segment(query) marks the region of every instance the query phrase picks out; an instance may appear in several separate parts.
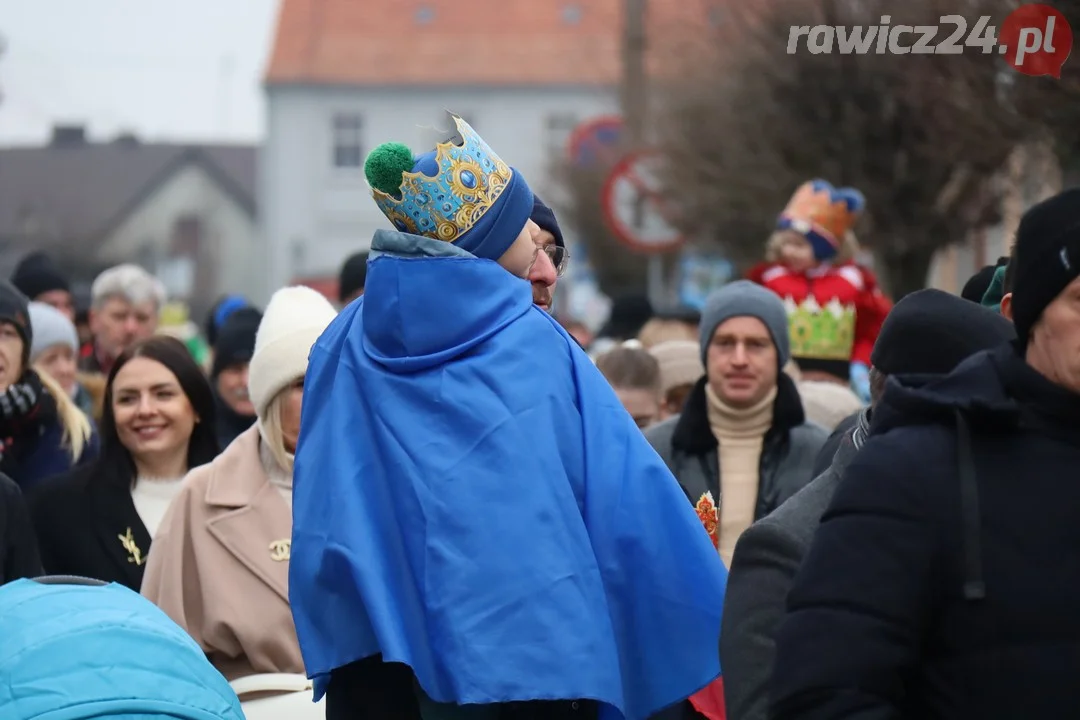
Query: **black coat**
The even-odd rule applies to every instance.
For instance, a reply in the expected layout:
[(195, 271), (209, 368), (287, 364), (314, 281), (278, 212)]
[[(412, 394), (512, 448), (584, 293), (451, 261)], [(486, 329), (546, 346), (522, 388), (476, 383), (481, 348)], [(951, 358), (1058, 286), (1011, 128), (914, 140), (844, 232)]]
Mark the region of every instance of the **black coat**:
[(850, 436), (852, 431), (859, 422), (860, 417), (864, 411), (859, 411), (843, 419), (833, 430), (820, 449), (814, 461), (813, 472), (815, 478), (825, 472), (832, 466), (834, 458), (844, 438)]
[[(427, 720), (421, 715), (417, 696), (419, 690), (412, 672), (408, 666), (397, 663), (383, 663), (380, 654), (347, 665), (332, 672), (326, 699), (326, 720), (354, 720), (359, 717), (368, 720)], [(563, 702), (528, 702), (503, 704), (497, 709), (489, 708), (497, 720), (597, 720), (597, 709), (595, 703), (585, 701)]]
[(50, 575), (77, 575), (121, 584), (139, 592), (151, 538), (134, 505), (128, 480), (111, 476), (98, 461), (47, 481), (29, 493), (28, 500), (45, 570)]
[(778, 720), (832, 718), (943, 720), (979, 718), (1073, 718), (1080, 707), (1080, 517), (1080, 396), (1053, 384), (1030, 368), (1010, 346), (971, 357), (947, 377), (922, 385), (890, 378), (884, 398), (874, 410), (870, 438), (848, 466), (788, 598), (788, 615), (779, 632), (772, 688), (772, 717)]
[(20, 578), (37, 577), (42, 574), (42, 566), (33, 529), (27, 508), (19, 486), (5, 475), (0, 474), (0, 585)]
[[(764, 438), (760, 457), (759, 488), (755, 519), (763, 517), (774, 510), (813, 479), (813, 461), (829, 435), (825, 429), (806, 421), (801, 399), (794, 383), (785, 373), (779, 373), (772, 423)], [(703, 376), (691, 390), (682, 413), (649, 428), (644, 434), (694, 504), (708, 490), (716, 503), (722, 502), (718, 444), (709, 424), (705, 387), (708, 379)]]

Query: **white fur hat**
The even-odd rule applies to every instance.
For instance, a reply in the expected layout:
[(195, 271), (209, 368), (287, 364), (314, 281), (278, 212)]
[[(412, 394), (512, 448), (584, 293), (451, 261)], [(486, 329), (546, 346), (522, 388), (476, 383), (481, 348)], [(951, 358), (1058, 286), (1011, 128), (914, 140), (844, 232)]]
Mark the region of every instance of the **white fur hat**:
[(314, 290), (301, 286), (281, 288), (271, 298), (257, 332), (254, 351), (249, 368), (249, 394), (258, 415), (261, 419), (274, 397), (283, 389), (305, 374), (311, 348), (336, 315), (336, 311), (328, 299)]

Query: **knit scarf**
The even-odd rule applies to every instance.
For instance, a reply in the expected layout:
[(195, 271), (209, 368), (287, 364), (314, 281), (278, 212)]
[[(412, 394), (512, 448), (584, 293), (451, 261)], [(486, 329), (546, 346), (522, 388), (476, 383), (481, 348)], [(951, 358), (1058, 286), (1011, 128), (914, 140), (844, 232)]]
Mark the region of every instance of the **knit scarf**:
[(29, 369), (19, 381), (0, 393), (0, 471), (12, 478), (18, 478), (18, 470), (21, 460), (34, 449), (42, 428), (48, 423), (55, 421), (57, 413), (55, 400), (45, 390), (36, 372)]
[(743, 531), (754, 522), (760, 479), (760, 460), (765, 435), (772, 424), (774, 403), (777, 391), (775, 387), (759, 402), (749, 408), (734, 408), (724, 402), (715, 394), (710, 385), (706, 384), (707, 411), (710, 428), (718, 443), (720, 489), (719, 508), (719, 553), (729, 568), (736, 541)]

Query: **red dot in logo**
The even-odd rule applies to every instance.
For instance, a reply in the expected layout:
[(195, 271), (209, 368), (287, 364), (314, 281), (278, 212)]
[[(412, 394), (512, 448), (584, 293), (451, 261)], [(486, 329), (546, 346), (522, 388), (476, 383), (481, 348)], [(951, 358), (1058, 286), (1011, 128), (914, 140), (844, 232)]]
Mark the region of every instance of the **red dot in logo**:
[(1002, 24), (998, 41), (1008, 61), (1017, 71), (1030, 76), (1050, 75), (1055, 78), (1060, 78), (1062, 66), (1070, 54), (1073, 41), (1071, 27), (1063, 14), (1052, 6), (1043, 4), (1025, 4), (1013, 11)]

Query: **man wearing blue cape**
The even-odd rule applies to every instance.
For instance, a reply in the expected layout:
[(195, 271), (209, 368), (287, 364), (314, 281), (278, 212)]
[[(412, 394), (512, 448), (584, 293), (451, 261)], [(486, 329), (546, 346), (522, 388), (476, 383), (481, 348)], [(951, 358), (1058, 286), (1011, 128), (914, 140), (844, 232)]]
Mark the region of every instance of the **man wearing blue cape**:
[[(305, 665), (318, 697), (328, 690), (327, 717), (457, 718), (560, 717), (642, 720), (692, 694), (719, 676), (719, 635), (726, 571), (688, 499), (585, 353), (549, 315), (532, 303), (529, 276), (550, 259), (534, 241), (533, 195), (521, 174), (503, 162), (465, 122), (455, 117), (458, 137), (415, 159), (406, 146), (392, 142), (375, 148), (364, 167), (376, 202), (397, 229), (375, 232), (364, 295), (341, 312), (313, 348), (305, 383), (301, 430), (295, 462), (290, 597)], [(364, 678), (379, 667), (402, 667), (408, 674), (408, 704), (386, 698), (396, 680)], [(524, 714), (505, 713), (510, 706), (530, 709)]]

